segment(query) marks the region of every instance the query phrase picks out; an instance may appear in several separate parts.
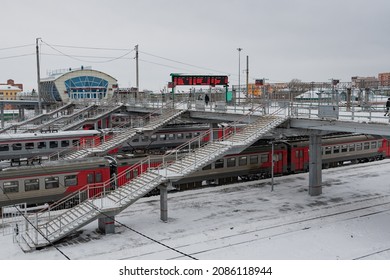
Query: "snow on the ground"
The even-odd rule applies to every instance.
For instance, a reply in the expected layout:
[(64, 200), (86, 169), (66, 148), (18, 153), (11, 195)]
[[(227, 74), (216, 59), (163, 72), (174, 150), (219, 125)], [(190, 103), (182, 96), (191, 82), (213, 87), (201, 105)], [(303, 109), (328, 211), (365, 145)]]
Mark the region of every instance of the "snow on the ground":
[[(108, 235), (101, 235), (96, 231), (97, 221), (90, 224), (77, 233), (58, 244), (58, 248), (71, 259), (139, 259), (189, 259), (188, 255), (201, 260), (225, 260), (229, 259), (246, 260), (270, 259), (296, 260), (377, 259), (390, 260), (390, 160), (381, 161), (323, 170), (323, 195), (312, 197), (308, 195), (308, 173), (275, 178), (275, 189), (272, 193), (270, 179), (168, 194), (168, 209), (169, 222), (165, 223), (160, 220), (160, 202), (158, 196), (141, 199), (117, 216), (116, 234)], [(52, 246), (42, 250), (24, 253), (14, 241), (12, 235), (0, 235), (0, 259), (64, 259), (63, 255)], [(133, 231), (134, 230), (150, 237), (153, 241)], [(170, 249), (154, 241), (159, 242), (177, 250)]]

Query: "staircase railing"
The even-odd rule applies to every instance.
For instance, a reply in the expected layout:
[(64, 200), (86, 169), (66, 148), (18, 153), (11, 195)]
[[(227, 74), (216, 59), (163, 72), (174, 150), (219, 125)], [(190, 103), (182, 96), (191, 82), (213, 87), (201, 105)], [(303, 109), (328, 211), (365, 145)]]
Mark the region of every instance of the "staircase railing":
[[(148, 184), (154, 183), (164, 175), (168, 178), (168, 168), (175, 164), (181, 165), (180, 172), (185, 172), (191, 167), (183, 165), (184, 159), (193, 156), (195, 160), (193, 163), (197, 165), (196, 159), (202, 160), (202, 164), (205, 165), (211, 160), (215, 160), (215, 153), (222, 154), (230, 147), (226, 143), (219, 145), (214, 144), (229, 139), (237, 133), (237, 130), (230, 127), (227, 127), (217, 130), (223, 133), (210, 143), (210, 138), (214, 130), (210, 129), (176, 148), (176, 149), (167, 153), (160, 158), (149, 156), (136, 163), (117, 174), (105, 182), (99, 183), (89, 184), (77, 191), (52, 204), (45, 210), (38, 212), (34, 215), (36, 220), (45, 223), (54, 219), (60, 219), (64, 211), (72, 211), (68, 208), (76, 206), (83, 202), (92, 203), (92, 199), (96, 199), (93, 203), (95, 207), (98, 206), (101, 208), (120, 207), (123, 200), (127, 198), (129, 194), (127, 189), (126, 193), (123, 187), (128, 186), (143, 175), (147, 171), (157, 176), (148, 182)], [(213, 152), (208, 154), (207, 159), (203, 156), (198, 156), (196, 152), (202, 147), (209, 145), (214, 148)], [(121, 197), (119, 200), (110, 198), (109, 194), (114, 191)], [(144, 186), (133, 190), (135, 192), (141, 189), (150, 190)], [(253, 111), (247, 115), (255, 113)]]
[[(103, 136), (103, 140), (100, 135), (93, 138), (88, 141), (81, 142), (78, 142), (74, 144), (70, 147), (66, 149), (56, 152), (48, 156), (48, 161), (54, 160), (58, 160), (64, 158), (66, 155), (77, 151), (84, 150), (92, 148), (95, 148), (99, 146), (103, 143), (108, 141), (114, 138), (116, 134), (110, 135), (108, 134)], [(149, 117), (158, 110), (161, 110), (161, 108), (158, 109), (150, 113), (142, 118), (144, 121), (151, 118)], [(126, 125), (127, 124), (123, 124), (121, 125), (116, 127), (116, 129), (123, 129)]]

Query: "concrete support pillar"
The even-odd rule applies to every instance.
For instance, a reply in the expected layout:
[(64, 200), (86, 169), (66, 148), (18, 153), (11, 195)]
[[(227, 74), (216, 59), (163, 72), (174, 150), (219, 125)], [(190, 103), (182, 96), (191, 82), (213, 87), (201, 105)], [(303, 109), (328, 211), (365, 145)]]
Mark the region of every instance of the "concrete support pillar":
[[(160, 185), (159, 190), (160, 188), (160, 219), (165, 222), (169, 221), (168, 220), (168, 185)], [(171, 186), (172, 184), (171, 182), (167, 183)]]
[(102, 233), (107, 234), (111, 234), (115, 233), (115, 217), (113, 216), (108, 216), (104, 217), (98, 218), (98, 228)]
[(309, 195), (316, 196), (322, 194), (322, 165), (321, 142), (321, 135), (313, 134), (310, 135), (309, 152)]
[(347, 88), (347, 97), (346, 95), (347, 101), (346, 99), (347, 105), (346, 104), (347, 108), (346, 106), (348, 112), (349, 110), (350, 112), (351, 104), (351, 88)]

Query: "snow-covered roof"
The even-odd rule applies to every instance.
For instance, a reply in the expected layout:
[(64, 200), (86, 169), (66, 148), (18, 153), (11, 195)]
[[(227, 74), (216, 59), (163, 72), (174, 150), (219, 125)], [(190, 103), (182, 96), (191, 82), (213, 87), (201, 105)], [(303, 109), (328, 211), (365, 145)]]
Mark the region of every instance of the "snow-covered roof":
[(19, 87), (8, 85), (0, 85), (0, 91), (12, 90), (17, 91), (22, 91)]

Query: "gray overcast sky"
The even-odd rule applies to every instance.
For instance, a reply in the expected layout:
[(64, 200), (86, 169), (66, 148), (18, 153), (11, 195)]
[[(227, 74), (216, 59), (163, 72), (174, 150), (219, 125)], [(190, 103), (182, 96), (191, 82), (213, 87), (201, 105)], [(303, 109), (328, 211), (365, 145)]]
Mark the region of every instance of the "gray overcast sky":
[[(135, 51), (120, 59), (109, 62), (104, 61), (124, 55), (138, 43), (140, 54), (140, 88), (156, 90), (163, 88), (170, 79), (169, 73), (230, 74), (230, 84), (238, 84), (238, 47), (244, 48), (241, 52), (241, 84), (245, 80), (246, 56), (249, 56), (250, 81), (264, 77), (273, 82), (284, 82), (296, 78), (306, 81), (327, 81), (334, 77), (348, 82), (352, 76), (375, 76), (381, 72), (390, 72), (390, 1), (386, 0), (273, 0), (165, 0), (61, 0), (1, 0), (0, 83), (4, 83), (9, 78), (24, 84), (26, 91), (36, 87), (35, 39), (41, 37), (41, 77), (45, 77), (48, 70), (85, 66), (108, 73), (117, 79), (122, 87), (135, 86)], [(72, 48), (66, 46), (124, 49), (114, 50)], [(20, 45), (30, 45), (24, 47), (8, 49)]]

